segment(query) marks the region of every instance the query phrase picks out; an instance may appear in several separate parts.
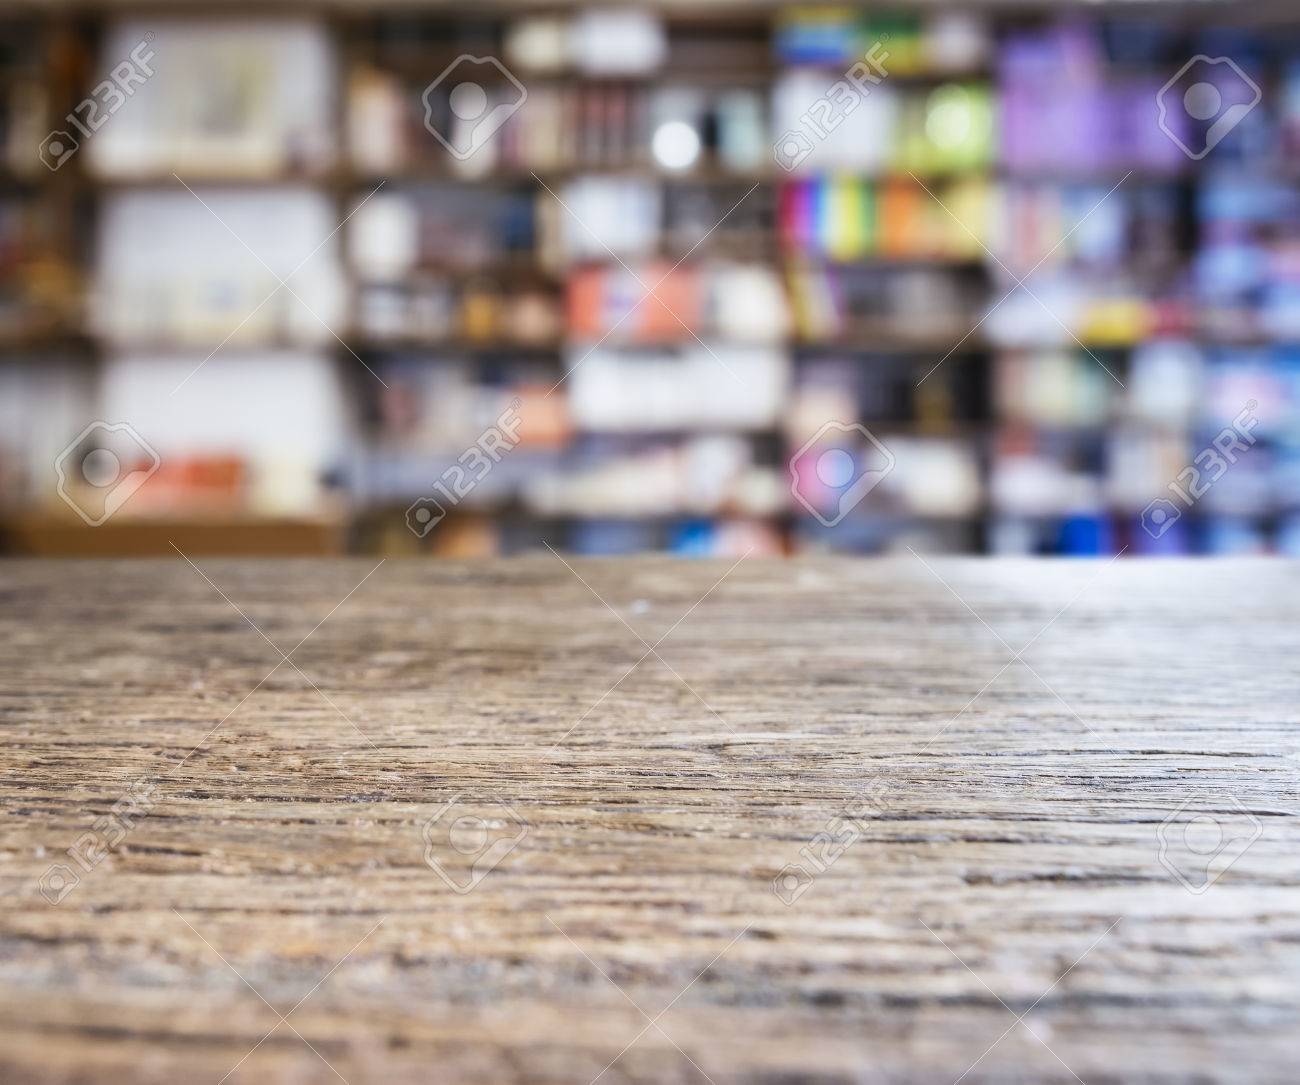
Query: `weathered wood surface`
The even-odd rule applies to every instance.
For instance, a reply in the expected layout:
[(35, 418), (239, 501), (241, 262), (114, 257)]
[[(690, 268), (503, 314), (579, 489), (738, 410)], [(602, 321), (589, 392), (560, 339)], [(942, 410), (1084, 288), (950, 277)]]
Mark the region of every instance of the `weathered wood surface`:
[[(360, 560), (240, 563), (174, 561), (133, 564), (12, 562), (0, 566), (0, 895), (0, 1082), (593, 1082), (1258, 1082), (1295, 1083), (1300, 1057), (1300, 567), (1279, 563), (934, 561), (838, 562), (683, 564), (666, 560), (573, 563), (614, 614), (555, 556), (475, 566), (390, 562)], [(1191, 893), (1161, 861), (1159, 840), (1209, 813), (1236, 860), (1205, 893)], [(859, 838), (788, 907), (772, 890), (773, 877), (833, 818), (855, 808)], [(501, 802), (525, 822), (523, 839), (467, 894), (451, 890), (433, 866), (462, 881), (475, 848), (477, 814), (493, 841), (517, 832)], [(157, 781), (151, 809), (133, 815), (116, 801), (140, 780)], [(81, 880), (57, 905), (47, 870), (61, 862)], [(1165, 859), (1196, 877), (1196, 855), (1179, 845)], [(87, 872), (66, 849), (92, 856), (115, 847)]]

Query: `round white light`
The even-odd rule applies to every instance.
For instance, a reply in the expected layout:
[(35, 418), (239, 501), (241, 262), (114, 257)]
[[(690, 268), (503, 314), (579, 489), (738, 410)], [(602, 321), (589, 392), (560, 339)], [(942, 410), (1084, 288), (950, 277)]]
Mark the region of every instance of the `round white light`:
[(685, 170), (692, 166), (698, 158), (701, 150), (701, 141), (696, 129), (684, 121), (676, 120), (663, 123), (655, 131), (652, 142), (652, 152), (657, 162), (663, 167), (670, 170)]
[(930, 97), (925, 124), (927, 136), (935, 145), (947, 149), (960, 147), (971, 135), (974, 118), (972, 105), (966, 92), (962, 88), (949, 86), (937, 89)]

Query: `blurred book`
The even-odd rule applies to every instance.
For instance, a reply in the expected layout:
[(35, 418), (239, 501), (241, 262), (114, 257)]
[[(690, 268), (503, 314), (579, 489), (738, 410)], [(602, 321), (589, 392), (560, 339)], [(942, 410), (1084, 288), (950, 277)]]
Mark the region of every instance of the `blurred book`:
[(207, 178), (299, 176), (319, 172), (333, 163), (335, 135), (330, 115), (335, 64), (332, 41), (323, 23), (311, 18), (260, 18), (254, 23), (210, 17), (123, 19), (111, 27), (102, 46), (100, 69), (110, 71), (143, 43), (148, 43), (153, 74), (133, 90), (129, 109), (117, 110), (87, 144), (86, 152), (96, 174), (117, 177), (167, 177), (173, 171), (192, 184)]
[(92, 311), (95, 330), (114, 342), (193, 346), (204, 354), (222, 347), (277, 343), (318, 344), (332, 341), (331, 329), (342, 326), (344, 285), (334, 246), (335, 216), (329, 198), (312, 190), (285, 186), (261, 190), (205, 189), (197, 196), (182, 189), (143, 189), (111, 194), (106, 200), (100, 220)]

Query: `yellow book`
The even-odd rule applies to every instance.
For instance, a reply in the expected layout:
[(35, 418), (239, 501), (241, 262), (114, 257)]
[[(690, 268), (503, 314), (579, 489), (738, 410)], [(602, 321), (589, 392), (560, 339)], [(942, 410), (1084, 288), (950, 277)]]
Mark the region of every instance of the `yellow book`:
[(829, 235), (824, 249), (834, 261), (846, 261), (860, 258), (864, 253), (866, 239), (861, 205), (858, 195), (858, 183), (850, 178), (836, 178), (830, 182), (829, 211), (825, 225)]

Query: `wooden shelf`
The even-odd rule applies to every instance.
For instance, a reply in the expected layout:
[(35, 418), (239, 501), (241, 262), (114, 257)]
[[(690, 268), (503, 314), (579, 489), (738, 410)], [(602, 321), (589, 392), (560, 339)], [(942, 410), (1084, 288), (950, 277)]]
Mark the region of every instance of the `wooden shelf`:
[(81, 176), (82, 184), (89, 189), (109, 191), (154, 188), (174, 188), (184, 192), (186, 186), (196, 189), (224, 188), (251, 189), (290, 187), (316, 187), (337, 185), (347, 177), (342, 171), (280, 172), (270, 174), (239, 172), (224, 173), (192, 172), (179, 169), (174, 172)]
[[(863, 353), (937, 353), (934, 361), (951, 350), (954, 356), (965, 354), (984, 353), (994, 348), (989, 339), (978, 332), (963, 336), (962, 330), (951, 334), (911, 337), (892, 332), (873, 334), (865, 330), (826, 338), (795, 337), (789, 341), (790, 350), (799, 351), (836, 350)], [(966, 326), (967, 330), (975, 323), (975, 317)]]
[(307, 555), (326, 556), (344, 553), (346, 522), (340, 518), (261, 517), (251, 514), (220, 516), (181, 516), (158, 519), (131, 518), (125, 510), (98, 527), (90, 527), (69, 512), (28, 512), (0, 517), (0, 538), (4, 552), (42, 556), (78, 557), (87, 556), (175, 556), (172, 543), (188, 555), (236, 556), (245, 555)]
[[(510, 166), (498, 168), (483, 174), (463, 174), (456, 171), (450, 162), (410, 162), (387, 170), (356, 169), (342, 172), (343, 181), (353, 186), (372, 189), (381, 182), (396, 185), (436, 183), (537, 185), (539, 179), (552, 187), (578, 177), (599, 176), (636, 178), (679, 185), (742, 186), (783, 184), (829, 176), (881, 184), (913, 181), (912, 173), (922, 181), (938, 183), (972, 177), (990, 177), (1000, 173), (996, 163), (972, 167), (923, 171), (892, 168), (883, 172), (861, 172), (843, 168), (830, 168), (824, 171), (785, 171), (776, 167), (734, 171), (714, 164), (702, 164), (690, 169), (677, 171), (660, 168), (649, 161), (578, 164), (563, 167), (545, 166)], [(1122, 169), (1109, 176), (1117, 181), (1126, 171)]]
[(566, 349), (567, 343), (562, 339), (534, 342), (503, 340), (484, 340), (457, 338), (434, 338), (414, 336), (377, 337), (372, 335), (358, 333), (352, 336), (344, 335), (344, 342), (359, 353), (372, 352), (424, 351), (447, 353), (483, 354), (496, 353), (511, 353), (527, 355), (556, 355)]
[(29, 329), (17, 328), (0, 328), (0, 354), (8, 355), (21, 354), (48, 354), (59, 353), (82, 357), (91, 356), (98, 350), (99, 344), (95, 338), (80, 332), (54, 330), (43, 326)]

